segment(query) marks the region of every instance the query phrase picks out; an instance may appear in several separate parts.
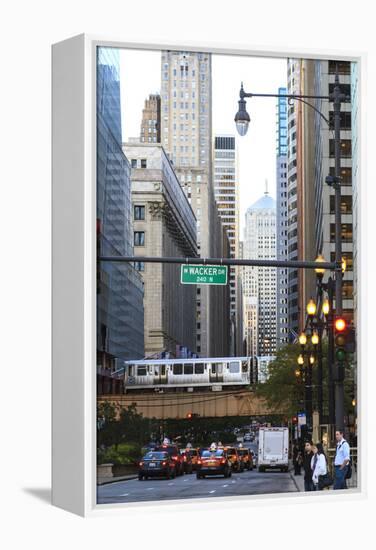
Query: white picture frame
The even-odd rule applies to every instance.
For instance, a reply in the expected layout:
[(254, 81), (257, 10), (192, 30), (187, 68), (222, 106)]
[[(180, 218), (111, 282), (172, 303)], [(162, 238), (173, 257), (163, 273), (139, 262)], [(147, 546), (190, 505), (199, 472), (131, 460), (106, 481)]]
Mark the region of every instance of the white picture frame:
[[(96, 201), (96, 47), (101, 46), (140, 49), (174, 49), (246, 56), (275, 57), (300, 57), (322, 59), (332, 58), (358, 62), (361, 91), (359, 145), (360, 156), (359, 191), (359, 203), (358, 258), (358, 283), (359, 307), (357, 315), (358, 336), (358, 362), (362, 365), (358, 374), (358, 410), (360, 458), (357, 489), (344, 494), (329, 494), (333, 501), (366, 497), (366, 468), (365, 445), (366, 401), (365, 392), (366, 380), (365, 347), (362, 327), (365, 322), (365, 282), (362, 276), (366, 271), (364, 228), (366, 224), (366, 200), (364, 173), (365, 158), (364, 143), (366, 117), (362, 107), (365, 96), (366, 53), (359, 52), (286, 50), (264, 49), (212, 43), (178, 43), (140, 44), (83, 34), (52, 45), (52, 199), (53, 231), (52, 274), (53, 322), (52, 339), (52, 504), (84, 517), (118, 509), (123, 512), (133, 507), (149, 507), (172, 506), (171, 502), (147, 504), (96, 505), (96, 237), (95, 233)], [(295, 500), (308, 497), (302, 494), (233, 497), (234, 505), (243, 506), (260, 505), (261, 500), (267, 504), (270, 500), (282, 502), (287, 498)], [(193, 507), (191, 501), (174, 501), (173, 506)], [(207, 508), (211, 503), (204, 499), (194, 500), (194, 507), (199, 502)], [(223, 499), (216, 499), (216, 506), (227, 505)], [(318, 503), (329, 496), (315, 495)]]

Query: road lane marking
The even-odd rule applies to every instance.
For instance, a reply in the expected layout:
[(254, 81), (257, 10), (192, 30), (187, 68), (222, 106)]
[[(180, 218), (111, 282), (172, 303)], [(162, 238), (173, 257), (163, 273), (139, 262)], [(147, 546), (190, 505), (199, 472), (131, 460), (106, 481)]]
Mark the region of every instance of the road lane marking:
[(168, 483), (169, 487), (170, 486), (174, 485), (173, 481), (172, 483)]
[(129, 493), (127, 493), (119, 495), (121, 497), (129, 496)]
[(149, 487), (151, 488), (147, 488), (147, 490), (152, 490), (155, 488), (153, 487)]
[(224, 484), (226, 485), (223, 485), (223, 487), (228, 487), (228, 484)]
[(208, 493), (211, 494), (212, 494), (216, 492), (217, 491), (213, 490)]

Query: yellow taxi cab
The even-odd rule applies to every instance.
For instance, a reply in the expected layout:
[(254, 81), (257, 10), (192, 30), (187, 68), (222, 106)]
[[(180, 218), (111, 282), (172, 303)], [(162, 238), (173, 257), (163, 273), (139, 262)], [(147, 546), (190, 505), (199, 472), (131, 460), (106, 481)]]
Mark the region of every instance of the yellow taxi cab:
[(197, 470), (198, 468), (198, 461), (200, 457), (200, 453), (198, 448), (196, 448), (190, 447), (192, 448), (187, 448), (186, 450), (189, 454), (191, 458), (192, 468), (193, 470)]
[(225, 446), (223, 447), (226, 452), (231, 464), (232, 471), (241, 472), (245, 471), (244, 470), (244, 463), (240, 457), (238, 451), (235, 447)]
[(240, 458), (240, 459), (243, 463), (245, 469), (249, 470), (253, 470), (254, 467), (253, 458), (252, 452), (247, 448), (239, 447), (238, 450), (238, 454)]
[(222, 475), (226, 478), (231, 477), (231, 463), (225, 449), (217, 447), (215, 444), (212, 444), (209, 449), (202, 450), (197, 465), (197, 471), (196, 475), (198, 480), (210, 475)]

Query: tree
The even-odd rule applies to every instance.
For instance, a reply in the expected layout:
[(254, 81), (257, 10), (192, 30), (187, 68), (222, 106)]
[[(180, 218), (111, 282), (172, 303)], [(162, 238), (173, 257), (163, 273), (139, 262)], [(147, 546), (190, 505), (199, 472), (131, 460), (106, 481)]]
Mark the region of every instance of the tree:
[(267, 381), (256, 386), (256, 395), (265, 399), (268, 406), (271, 410), (282, 410), (291, 416), (296, 414), (297, 411), (301, 409), (304, 402), (304, 386), (302, 382), (299, 383), (295, 374), (297, 366), (297, 358), (300, 352), (300, 346), (297, 344), (288, 344), (279, 350), (276, 355), (276, 359), (269, 364)]

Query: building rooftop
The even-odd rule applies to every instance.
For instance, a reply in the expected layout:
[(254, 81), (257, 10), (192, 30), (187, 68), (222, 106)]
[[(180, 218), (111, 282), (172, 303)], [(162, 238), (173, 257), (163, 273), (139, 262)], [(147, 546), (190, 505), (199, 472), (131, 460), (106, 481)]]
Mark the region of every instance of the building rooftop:
[(248, 210), (249, 211), (256, 209), (275, 209), (276, 207), (276, 202), (269, 194), (265, 193), (263, 197), (262, 197), (249, 207)]

